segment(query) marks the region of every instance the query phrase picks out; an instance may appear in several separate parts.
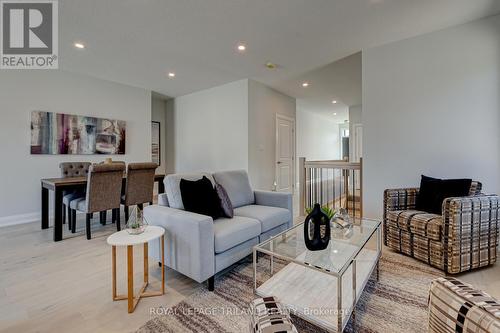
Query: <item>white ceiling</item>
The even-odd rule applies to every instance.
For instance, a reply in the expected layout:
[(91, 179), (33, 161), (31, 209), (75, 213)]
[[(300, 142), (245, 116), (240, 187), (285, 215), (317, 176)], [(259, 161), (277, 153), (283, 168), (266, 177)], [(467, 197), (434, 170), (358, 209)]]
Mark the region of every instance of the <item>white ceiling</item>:
[[(59, 0), (60, 68), (147, 89), (171, 96), (178, 96), (243, 78), (253, 79), (300, 98), (299, 80), (306, 73), (366, 48), (459, 24), (500, 12), (500, 1), (494, 0), (262, 0)], [(235, 52), (236, 43), (244, 41), (249, 48), (243, 55)], [(279, 68), (270, 72), (264, 65), (268, 60), (277, 63)], [(87, 46), (83, 51), (73, 48), (74, 41), (81, 41)], [(176, 79), (166, 78), (167, 71), (175, 71)], [(317, 83), (311, 81), (311, 88)]]
[[(297, 97), (297, 109), (309, 112), (315, 112), (321, 114), (341, 123), (349, 119), (348, 112), (348, 107), (362, 104), (362, 61), (361, 52), (357, 53), (297, 77), (286, 80), (280, 84), (280, 88), (284, 93)], [(305, 89), (296, 82), (310, 82), (309, 86)], [(331, 103), (335, 100), (336, 104)]]

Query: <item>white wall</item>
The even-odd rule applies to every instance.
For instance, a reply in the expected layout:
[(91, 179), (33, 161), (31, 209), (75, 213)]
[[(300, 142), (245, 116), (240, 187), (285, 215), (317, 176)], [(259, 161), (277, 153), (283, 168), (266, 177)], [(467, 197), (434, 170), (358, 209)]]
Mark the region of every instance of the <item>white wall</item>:
[(117, 155), (112, 158), (129, 162), (138, 161), (151, 161), (151, 93), (145, 90), (57, 70), (36, 70), (14, 71), (2, 70), (0, 76), (0, 112), (2, 117), (0, 124), (0, 154), (2, 161), (0, 176), (0, 225), (39, 220), (40, 212), (40, 179), (60, 176), (59, 163), (63, 161), (101, 161), (106, 157), (101, 155), (30, 155), (30, 113), (34, 110), (112, 118), (126, 121), (126, 155)]
[(165, 149), (166, 157), (166, 174), (175, 173), (175, 147), (176, 143), (175, 116), (175, 99), (168, 99), (166, 102), (166, 145)]
[(231, 169), (248, 169), (248, 80), (241, 80), (235, 82), (183, 96), (175, 98), (172, 105), (174, 114), (175, 134), (175, 172), (217, 171)]
[(248, 87), (248, 124), (249, 128), (248, 147), (248, 167), (249, 175), (252, 185), (257, 189), (272, 190), (275, 179), (276, 129), (276, 115), (279, 114), (295, 119), (296, 107), (295, 98), (283, 94), (256, 81), (249, 80)]
[(338, 123), (328, 117), (317, 113), (301, 110), (297, 110), (297, 157), (306, 157), (306, 160), (336, 160), (340, 158), (339, 127)]
[(156, 171), (158, 173), (165, 173), (167, 168), (166, 167), (166, 158), (167, 154), (166, 139), (167, 128), (166, 123), (167, 119), (166, 106), (166, 100), (157, 96), (153, 96), (151, 104), (151, 120), (155, 121), (160, 123), (160, 159), (160, 164)]
[(418, 185), (420, 174), (441, 177), (468, 177), (482, 181), (485, 193), (498, 193), (500, 188), (499, 180), (500, 48), (500, 15), (456, 27), (367, 50), (363, 54), (364, 196), (365, 216), (380, 217), (382, 213), (383, 189)]

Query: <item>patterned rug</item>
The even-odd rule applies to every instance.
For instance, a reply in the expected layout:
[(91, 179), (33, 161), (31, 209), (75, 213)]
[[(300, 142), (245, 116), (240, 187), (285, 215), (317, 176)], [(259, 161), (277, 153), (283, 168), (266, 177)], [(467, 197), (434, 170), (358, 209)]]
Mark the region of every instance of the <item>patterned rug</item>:
[[(378, 283), (373, 275), (369, 281), (357, 305), (355, 325), (350, 320), (344, 332), (421, 332), (427, 329), (427, 302), (429, 285), (432, 280), (443, 275), (443, 273), (411, 258), (385, 250), (380, 262), (380, 279)], [(199, 332), (231, 332), (245, 333), (249, 331), (249, 318), (246, 312), (249, 301), (257, 297), (253, 294), (253, 269), (250, 256), (231, 268), (227, 273), (216, 277), (215, 293), (204, 289), (190, 296), (172, 308), (161, 308), (160, 315), (154, 317), (136, 332), (141, 333), (150, 333), (169, 332), (176, 333)], [(309, 332), (320, 333), (322, 330), (296, 317), (291, 317), (299, 332)], [(268, 279), (269, 265), (267, 258), (261, 258), (259, 262), (258, 275), (259, 284)], [(279, 263), (274, 267), (279, 269)]]

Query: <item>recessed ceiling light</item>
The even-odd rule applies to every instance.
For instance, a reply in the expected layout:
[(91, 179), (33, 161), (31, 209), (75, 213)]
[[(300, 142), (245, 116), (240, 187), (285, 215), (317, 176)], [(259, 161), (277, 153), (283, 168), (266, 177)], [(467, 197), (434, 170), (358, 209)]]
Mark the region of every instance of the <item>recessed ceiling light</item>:
[(333, 100), (332, 103), (335, 104), (338, 102), (335, 100)]
[(85, 45), (84, 44), (79, 42), (75, 42), (74, 45), (74, 47), (80, 49), (84, 49), (85, 47)]
[(277, 66), (275, 66), (277, 65), (271, 62), (267, 62), (265, 65), (267, 68), (273, 70), (271, 69), (276, 69)]
[(333, 113), (334, 116), (338, 115), (336, 114), (338, 113)]
[(237, 45), (237, 50), (240, 52), (244, 52), (246, 49), (246, 45), (242, 43), (241, 43)]
[(177, 75), (173, 72), (169, 72), (168, 75), (169, 78), (173, 78)]
[(302, 87), (308, 87), (309, 85), (309, 83), (307, 82), (303, 82), (302, 85)]

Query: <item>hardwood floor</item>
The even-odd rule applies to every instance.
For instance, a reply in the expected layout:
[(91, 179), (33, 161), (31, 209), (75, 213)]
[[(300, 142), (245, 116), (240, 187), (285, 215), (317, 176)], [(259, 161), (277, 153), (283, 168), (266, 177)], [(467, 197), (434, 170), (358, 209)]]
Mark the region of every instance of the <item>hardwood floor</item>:
[[(112, 302), (111, 259), (111, 248), (106, 242), (106, 237), (116, 230), (115, 225), (109, 223), (103, 228), (95, 218), (92, 230), (93, 240), (87, 241), (84, 234), (84, 220), (79, 218), (77, 234), (73, 235), (65, 231), (64, 237), (71, 237), (57, 243), (52, 242), (52, 229), (40, 231), (39, 224), (34, 223), (8, 227), (0, 229), (0, 332), (133, 332), (150, 318), (149, 308), (153, 307), (174, 305), (198, 289), (205, 287), (171, 270), (166, 271), (166, 295), (141, 299), (134, 313), (127, 314), (127, 301)], [(126, 248), (117, 248), (117, 285), (119, 293), (126, 293)], [(134, 252), (136, 292), (142, 280), (142, 246), (136, 246)], [(150, 259), (150, 288), (160, 289), (161, 271), (156, 262)]]
[[(113, 302), (111, 286), (111, 248), (106, 242), (106, 237), (116, 230), (112, 223), (102, 227), (95, 218), (92, 231), (93, 240), (87, 241), (84, 234), (84, 221), (80, 216), (76, 235), (69, 234), (65, 229), (64, 240), (55, 244), (52, 240), (52, 229), (40, 230), (39, 223), (34, 223), (0, 228), (0, 332), (133, 332), (151, 317), (149, 311), (151, 307), (172, 306), (199, 289), (205, 287), (171, 270), (167, 270), (166, 279), (166, 295), (142, 299), (133, 314), (127, 314), (127, 303), (123, 301)], [(459, 275), (458, 278), (486, 291), (500, 300), (500, 263), (490, 267)], [(118, 248), (117, 255), (118, 292), (124, 293), (126, 289), (126, 248)], [(161, 277), (161, 271), (156, 262), (150, 259), (150, 279), (153, 288), (158, 288)], [(141, 281), (142, 273), (142, 246), (134, 247), (136, 281)]]

